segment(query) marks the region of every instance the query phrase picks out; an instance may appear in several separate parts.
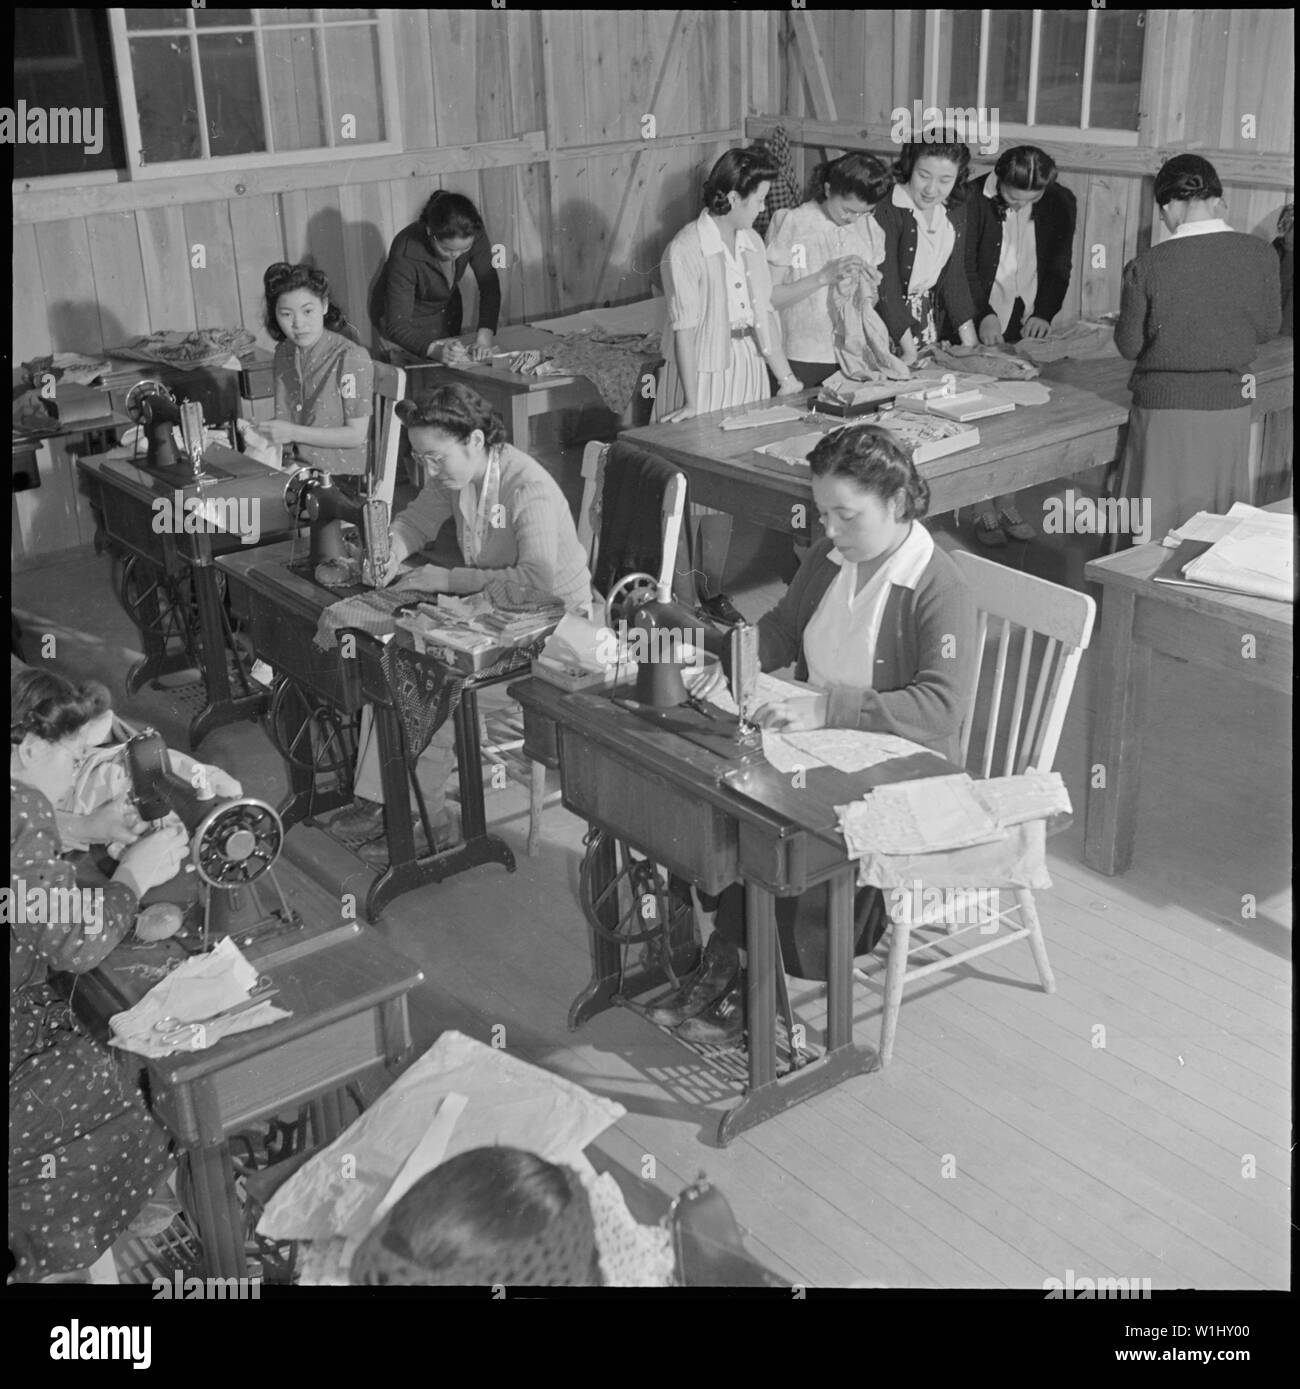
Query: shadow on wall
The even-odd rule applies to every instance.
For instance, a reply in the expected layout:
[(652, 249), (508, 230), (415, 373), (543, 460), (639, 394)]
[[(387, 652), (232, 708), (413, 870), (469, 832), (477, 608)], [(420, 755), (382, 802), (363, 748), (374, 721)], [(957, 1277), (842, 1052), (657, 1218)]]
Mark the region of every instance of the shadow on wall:
[[(288, 248), (288, 257), (292, 262), (308, 264), (324, 272), (330, 284), (331, 296), (357, 331), (361, 341), (373, 353), (379, 350), (378, 336), (369, 316), (369, 307), (375, 281), (381, 274), (388, 250), (379, 227), (370, 222), (345, 223), (338, 209), (321, 209), (310, 218), (304, 245)], [(349, 258), (345, 253), (345, 238), (352, 252), (351, 263), (364, 268), (365, 282), (353, 283), (348, 277)]]
[[(74, 352), (95, 355), (105, 349), (121, 345), (138, 335), (125, 329), (118, 318), (93, 300), (81, 302), (64, 300), (51, 304), (48, 309), (48, 326), (51, 352)], [(98, 323), (99, 341), (95, 336), (95, 323)]]

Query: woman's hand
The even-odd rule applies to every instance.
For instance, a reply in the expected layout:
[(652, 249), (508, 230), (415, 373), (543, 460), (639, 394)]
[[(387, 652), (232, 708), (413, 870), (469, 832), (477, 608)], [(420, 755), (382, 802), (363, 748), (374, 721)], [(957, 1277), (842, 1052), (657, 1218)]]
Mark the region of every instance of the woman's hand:
[(258, 430), (263, 436), (273, 444), (284, 445), (294, 442), (297, 437), (298, 426), (292, 422), (278, 419), (271, 419), (259, 423)]
[(694, 418), (698, 412), (696, 407), (692, 404), (687, 404), (665, 416), (661, 419), (661, 423), (674, 423)]
[(463, 364), (471, 360), (470, 352), (463, 342), (456, 338), (452, 338), (435, 345), (437, 349), (436, 359), (447, 365)]
[(443, 566), (426, 565), (409, 572), (403, 577), (402, 588), (409, 588), (432, 593), (449, 592), (450, 571)]
[(797, 394), (805, 388), (796, 376), (791, 373), (780, 380), (777, 391), (777, 396), (787, 396)]
[(841, 280), (846, 281), (862, 272), (866, 265), (864, 259), (857, 255), (847, 255), (828, 262), (819, 273), (818, 277), (823, 285), (829, 286)]
[(828, 698), (824, 692), (810, 691), (807, 696), (790, 698), (761, 706), (755, 713), (754, 720), (760, 727), (774, 731), (790, 732), (819, 729), (826, 726)]
[(1004, 340), (998, 316), (994, 313), (989, 313), (980, 322), (978, 335), (981, 343), (989, 346), (1002, 344)]
[(485, 361), (491, 359), (494, 348), (495, 336), (492, 330), (484, 329), (478, 329), (471, 353), (472, 358), (476, 361)]
[(708, 699), (712, 694), (725, 684), (725, 676), (720, 661), (706, 661), (698, 665), (688, 666), (682, 672), (684, 685), (692, 698), (703, 701)]
[(911, 367), (917, 361), (919, 354), (914, 334), (910, 328), (903, 335), (899, 344), (899, 356), (904, 365)]
[(1025, 321), (1022, 332), (1023, 337), (1036, 339), (1048, 337), (1050, 327), (1048, 321), (1036, 316), (1032, 316)]
[(83, 817), (82, 835), (87, 843), (94, 844), (132, 844), (138, 837), (140, 820), (124, 795), (108, 801)]
[(972, 349), (979, 348), (979, 340), (973, 320), (968, 320), (959, 327), (958, 332), (959, 341), (962, 346)]
[(389, 554), (376, 574), (368, 556), (363, 562), (362, 571), (363, 581), (371, 583), (378, 588), (386, 587), (393, 582), (408, 553), (406, 543), (390, 533), (389, 542)]
[(142, 896), (152, 888), (170, 881), (180, 869), (185, 859), (189, 836), (182, 825), (165, 825), (146, 834), (127, 847), (122, 856), (115, 878), (121, 877)]

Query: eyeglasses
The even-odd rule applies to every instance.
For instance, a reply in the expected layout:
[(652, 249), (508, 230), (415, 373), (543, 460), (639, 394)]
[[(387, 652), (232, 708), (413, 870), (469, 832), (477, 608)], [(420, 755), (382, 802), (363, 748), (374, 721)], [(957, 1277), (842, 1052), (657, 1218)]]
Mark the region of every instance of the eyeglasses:
[(442, 464), (442, 459), (438, 456), (413, 450), (411, 456), (424, 467), (436, 470), (441, 468)]

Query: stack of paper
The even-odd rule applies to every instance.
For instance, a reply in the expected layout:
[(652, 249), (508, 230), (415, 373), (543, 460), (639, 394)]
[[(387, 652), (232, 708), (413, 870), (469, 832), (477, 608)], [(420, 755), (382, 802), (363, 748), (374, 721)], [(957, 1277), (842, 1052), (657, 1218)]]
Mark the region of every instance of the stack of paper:
[(797, 421), (803, 418), (803, 411), (790, 406), (779, 405), (728, 416), (721, 422), (720, 427), (725, 430), (736, 430)]
[(1239, 503), (1224, 517), (1201, 512), (1170, 535), (1180, 547), (1154, 578), (1158, 582), (1211, 588), (1284, 602), (1294, 601), (1293, 518), (1289, 515), (1263, 512)]

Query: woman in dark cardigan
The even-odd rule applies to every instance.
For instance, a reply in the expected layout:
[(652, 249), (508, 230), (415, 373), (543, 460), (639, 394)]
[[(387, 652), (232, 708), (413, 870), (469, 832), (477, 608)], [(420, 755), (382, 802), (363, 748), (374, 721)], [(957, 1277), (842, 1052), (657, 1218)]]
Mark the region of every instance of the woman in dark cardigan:
[[(811, 551), (783, 599), (758, 623), (760, 664), (765, 671), (794, 665), (796, 680), (809, 683), (808, 695), (760, 708), (755, 718), (767, 728), (793, 730), (822, 727), (857, 728), (905, 737), (955, 761), (959, 759), (959, 733), (968, 709), (974, 663), (976, 622), (973, 596), (951, 558), (936, 546), (920, 519), (928, 507), (929, 488), (888, 432), (872, 425), (834, 431), (810, 454), (813, 494), (827, 534)], [(733, 885), (716, 900), (716, 928), (707, 940), (701, 967), (679, 992), (651, 1010), (652, 1021), (678, 1027), (684, 1040), (713, 1043), (735, 1041), (743, 1029), (743, 991), (740, 954), (744, 941), (744, 889)], [(776, 899), (777, 924), (787, 966), (802, 977), (824, 978), (829, 895), (824, 886), (794, 898)], [(869, 887), (855, 893), (855, 940), (859, 951), (872, 948), (885, 930), (885, 914), (880, 892)]]
[[(1077, 211), (1074, 195), (1058, 183), (1056, 163), (1043, 150), (1027, 145), (1004, 150), (990, 175), (971, 183), (967, 202), (966, 267), (979, 340), (986, 345), (1017, 342), (1022, 338), (1044, 338), (1063, 303), (1072, 274), (1072, 253)], [(1020, 517), (1013, 494), (1006, 493), (977, 508), (976, 537), (983, 545), (1003, 546), (1007, 535), (1022, 542), (1034, 538), (1033, 528)]]
[(885, 257), (881, 267), (878, 310), (904, 363), (914, 362), (921, 347), (941, 341), (956, 341), (972, 347), (978, 343), (966, 269), (964, 187), (970, 158), (968, 146), (952, 139), (944, 143), (911, 143), (904, 145), (895, 167), (895, 186), (891, 195), (877, 203), (873, 215), (885, 233)]

